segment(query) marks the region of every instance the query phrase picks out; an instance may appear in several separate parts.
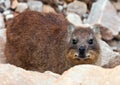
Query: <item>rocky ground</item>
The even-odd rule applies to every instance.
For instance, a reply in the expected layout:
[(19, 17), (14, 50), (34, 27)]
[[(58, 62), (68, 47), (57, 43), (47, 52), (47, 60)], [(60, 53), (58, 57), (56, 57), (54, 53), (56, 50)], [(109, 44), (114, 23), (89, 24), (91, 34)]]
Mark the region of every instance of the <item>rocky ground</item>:
[[(120, 66), (116, 66), (120, 64), (120, 0), (68, 0), (0, 0), (0, 64), (0, 85), (52, 85), (119, 85), (120, 83), (119, 79), (120, 73), (119, 74), (120, 68)], [(6, 64), (6, 60), (4, 54), (4, 48), (6, 40), (6, 27), (8, 23), (9, 25), (10, 20), (27, 10), (31, 10), (40, 12), (44, 12), (48, 13), (49, 12), (60, 13), (64, 14), (64, 15), (68, 21), (76, 26), (84, 26), (85, 24), (90, 25), (95, 32), (98, 38), (99, 44), (100, 42), (101, 54), (101, 60), (99, 64), (100, 66), (113, 68), (111, 69), (106, 69), (96, 66), (88, 65), (84, 65), (76, 66), (65, 72), (61, 75), (57, 74), (47, 71), (44, 73), (40, 73), (31, 71), (27, 71), (21, 68), (8, 64)], [(114, 68), (111, 67), (116, 67)]]

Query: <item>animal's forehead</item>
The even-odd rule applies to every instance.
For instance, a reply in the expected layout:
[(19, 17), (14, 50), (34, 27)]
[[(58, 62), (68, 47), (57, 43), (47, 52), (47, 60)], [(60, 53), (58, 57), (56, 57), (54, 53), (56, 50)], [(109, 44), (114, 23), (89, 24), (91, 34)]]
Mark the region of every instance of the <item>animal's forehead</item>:
[(73, 37), (75, 37), (83, 39), (88, 38), (93, 36), (93, 31), (91, 29), (85, 28), (78, 28), (80, 29), (76, 29), (73, 33)]

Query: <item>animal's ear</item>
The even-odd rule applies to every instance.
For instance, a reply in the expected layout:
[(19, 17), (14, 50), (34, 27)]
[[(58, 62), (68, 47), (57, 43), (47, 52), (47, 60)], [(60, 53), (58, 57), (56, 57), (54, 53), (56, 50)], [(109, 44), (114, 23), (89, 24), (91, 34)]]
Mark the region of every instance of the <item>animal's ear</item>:
[(96, 37), (99, 38), (101, 37), (100, 28), (100, 26), (94, 26), (96, 25), (92, 26), (91, 27), (91, 28), (93, 31)]
[(69, 42), (72, 34), (75, 29), (75, 26), (72, 24), (71, 23), (68, 27), (67, 31), (68, 31), (67, 35), (68, 33), (67, 38), (67, 42)]

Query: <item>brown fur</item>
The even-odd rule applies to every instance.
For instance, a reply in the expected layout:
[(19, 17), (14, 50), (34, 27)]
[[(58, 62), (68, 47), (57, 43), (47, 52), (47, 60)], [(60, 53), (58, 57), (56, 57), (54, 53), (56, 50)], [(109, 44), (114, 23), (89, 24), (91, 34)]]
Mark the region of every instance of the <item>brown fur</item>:
[[(71, 62), (67, 62), (71, 59), (69, 57), (69, 53), (70, 53), (72, 49), (69, 48), (70, 44), (69, 46), (70, 41), (66, 40), (68, 39), (68, 30), (69, 24), (65, 18), (61, 15), (60, 14), (46, 13), (41, 13), (30, 11), (29, 11), (21, 14), (14, 18), (12, 22), (8, 25), (7, 30), (7, 41), (5, 50), (5, 54), (7, 58), (7, 61), (10, 63), (23, 68), (31, 70), (36, 70), (42, 72), (49, 70), (54, 72), (61, 73), (64, 71), (77, 64), (81, 64), (79, 59), (79, 63), (74, 63), (73, 64), (74, 60), (69, 61)], [(99, 53), (98, 44), (96, 44), (95, 47), (95, 49), (93, 53), (97, 53), (94, 55), (92, 55), (96, 57), (91, 57), (91, 60), (83, 63), (88, 63), (93, 64), (95, 63), (97, 58), (98, 58)], [(88, 37), (91, 32), (90, 29), (81, 29), (83, 30), (87, 30), (89, 31), (84, 31), (84, 36)], [(76, 30), (77, 32), (82, 31), (77, 29), (72, 33), (75, 34), (76, 34)], [(78, 33), (76, 36), (83, 36), (83, 35)], [(74, 57), (74, 56), (75, 55), (71, 56)], [(72, 55), (71, 53), (70, 56)]]

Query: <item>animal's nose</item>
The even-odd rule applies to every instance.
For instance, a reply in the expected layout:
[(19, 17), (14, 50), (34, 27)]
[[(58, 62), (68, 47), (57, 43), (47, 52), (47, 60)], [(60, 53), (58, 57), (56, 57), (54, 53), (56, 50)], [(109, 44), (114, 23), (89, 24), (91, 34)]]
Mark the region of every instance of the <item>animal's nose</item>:
[(85, 46), (81, 46), (79, 49), (79, 56), (82, 58), (86, 57), (85, 56)]

